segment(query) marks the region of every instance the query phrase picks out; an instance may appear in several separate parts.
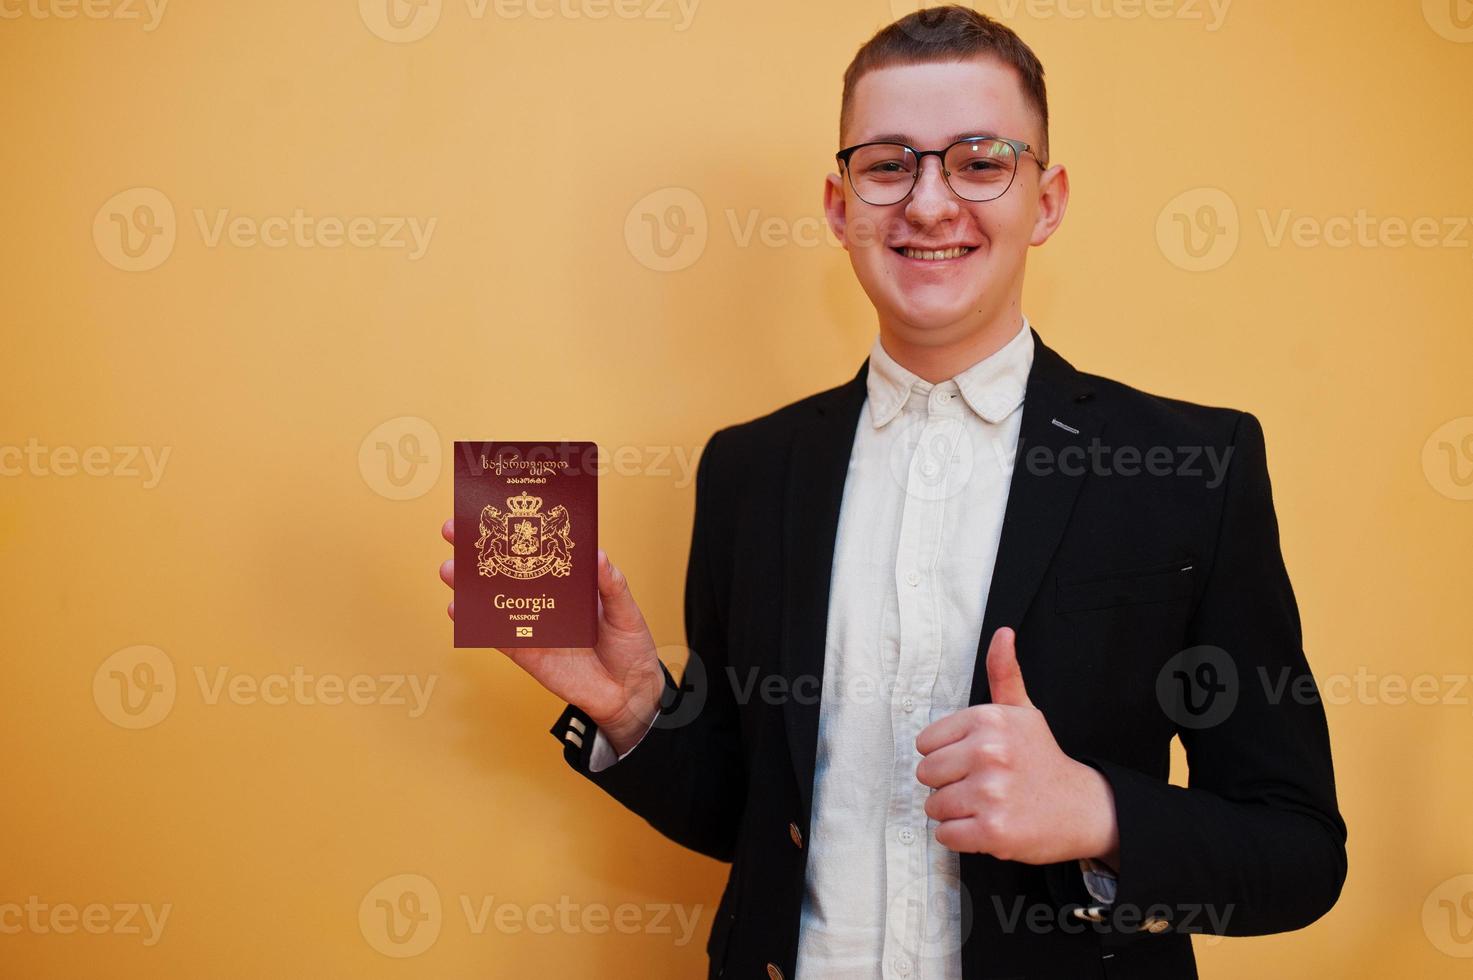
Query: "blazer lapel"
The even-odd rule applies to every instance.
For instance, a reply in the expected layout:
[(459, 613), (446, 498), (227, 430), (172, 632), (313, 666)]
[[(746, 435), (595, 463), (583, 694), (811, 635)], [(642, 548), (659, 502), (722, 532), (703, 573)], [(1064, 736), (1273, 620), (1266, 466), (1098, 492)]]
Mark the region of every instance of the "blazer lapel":
[(819, 717), (819, 694), (822, 685), (830, 583), (841, 503), (855, 431), (866, 396), (867, 359), (852, 380), (818, 401), (817, 416), (795, 433), (787, 470), (783, 526), (783, 572), (784, 578), (780, 658), (780, 669), (788, 687), (782, 710), (805, 818), (810, 811)]
[[(991, 636), (1003, 625), (1017, 629), (1041, 583), (1042, 577), (1059, 543), (1088, 468), (1087, 446), (1099, 433), (1103, 422), (1090, 405), (1093, 385), (1057, 353), (1046, 346), (1034, 330), (1035, 353), (1025, 394), (1019, 441), (978, 650), (969, 704), (991, 701), (985, 659)], [(1026, 637), (1018, 636), (1019, 664), (1026, 670)]]

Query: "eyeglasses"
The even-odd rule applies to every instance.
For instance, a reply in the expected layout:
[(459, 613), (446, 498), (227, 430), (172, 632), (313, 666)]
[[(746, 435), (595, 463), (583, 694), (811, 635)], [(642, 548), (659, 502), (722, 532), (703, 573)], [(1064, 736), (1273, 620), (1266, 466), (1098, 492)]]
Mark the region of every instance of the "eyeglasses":
[(924, 157), (935, 155), (940, 159), (943, 179), (959, 198), (976, 203), (994, 200), (1005, 194), (1014, 181), (1022, 153), (1029, 153), (1043, 170), (1047, 166), (1027, 142), (997, 137), (975, 137), (957, 141), (944, 149), (919, 151), (905, 144), (892, 142), (873, 142), (858, 144), (839, 151), (835, 157), (848, 176), (852, 188), (863, 202), (877, 206), (887, 206), (901, 202), (909, 196), (918, 181)]

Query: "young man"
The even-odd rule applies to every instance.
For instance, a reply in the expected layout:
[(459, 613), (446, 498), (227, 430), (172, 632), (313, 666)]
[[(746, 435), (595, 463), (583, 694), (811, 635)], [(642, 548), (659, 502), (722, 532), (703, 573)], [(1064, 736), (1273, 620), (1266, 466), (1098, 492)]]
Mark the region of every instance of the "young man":
[[(852, 381), (712, 436), (701, 458), (684, 609), (691, 656), (681, 686), (665, 670), (623, 575), (599, 554), (600, 634), (597, 649), (505, 651), (569, 705), (552, 729), (571, 765), (676, 842), (733, 864), (708, 944), (713, 978), (1179, 978), (1196, 976), (1188, 933), (1255, 935), (1305, 927), (1334, 905), (1346, 873), (1345, 826), (1337, 810), (1326, 722), (1317, 698), (1273, 694), (1314, 689), (1279, 544), (1260, 425), (1251, 414), (1158, 397), (1076, 370), (1034, 332), (1021, 308), (1026, 255), (1060, 226), (1069, 196), (1068, 172), (1049, 162), (1044, 72), (1032, 51), (1008, 28), (961, 6), (922, 11), (884, 29), (862, 48), (846, 73), (837, 170), (825, 183), (825, 211), (879, 317), (878, 339)], [(1167, 784), (1172, 736), (1188, 751), (1190, 787)]]

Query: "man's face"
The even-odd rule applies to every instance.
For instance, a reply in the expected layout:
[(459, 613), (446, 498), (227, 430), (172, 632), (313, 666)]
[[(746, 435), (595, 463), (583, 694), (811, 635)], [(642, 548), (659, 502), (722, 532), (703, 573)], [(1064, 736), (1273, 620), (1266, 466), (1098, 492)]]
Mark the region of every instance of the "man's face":
[[(981, 204), (961, 199), (944, 182), (938, 157), (925, 157), (913, 193), (900, 203), (878, 207), (862, 201), (842, 174), (828, 175), (824, 205), (833, 232), (849, 253), (857, 277), (877, 310), (882, 325), (909, 342), (929, 345), (957, 343), (1016, 311), (1021, 295), (1027, 248), (1044, 242), (1062, 219), (1068, 193), (1067, 176), (1059, 166), (1044, 174), (1032, 153), (1019, 155), (1015, 181), (1003, 196)], [(871, 71), (859, 80), (852, 96), (844, 146), (893, 137), (919, 150), (942, 149), (961, 136), (994, 135), (1040, 147), (1041, 122), (1028, 106), (1015, 71), (993, 58), (960, 62), (897, 66)], [(960, 247), (969, 250), (959, 257), (942, 259), (909, 258), (904, 249), (942, 250)]]

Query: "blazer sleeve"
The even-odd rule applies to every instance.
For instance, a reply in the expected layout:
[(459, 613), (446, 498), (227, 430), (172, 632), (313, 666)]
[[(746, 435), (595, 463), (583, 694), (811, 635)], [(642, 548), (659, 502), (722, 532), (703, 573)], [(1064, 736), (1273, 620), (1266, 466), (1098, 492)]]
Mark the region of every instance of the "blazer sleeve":
[(1337, 806), (1329, 738), (1323, 706), (1303, 651), (1299, 614), (1281, 553), (1261, 427), (1255, 416), (1243, 412), (1236, 421), (1214, 556), (1203, 592), (1189, 622), (1187, 644), (1210, 667), (1217, 696), (1237, 699), (1220, 717), (1201, 716), (1208, 724), (1176, 724), (1190, 767), (1186, 789), (1110, 761), (1083, 758), (1107, 777), (1115, 794), (1120, 840), (1116, 906), (1196, 911), (1194, 930), (1241, 937), (1299, 929), (1325, 914), (1337, 900), (1346, 875), (1346, 828)]
[(730, 520), (717, 460), (722, 432), (709, 439), (697, 466), (695, 515), (685, 583), (684, 613), (689, 657), (679, 685), (664, 664), (665, 689), (657, 716), (639, 744), (616, 764), (594, 773), (589, 766), (598, 728), (584, 710), (569, 704), (549, 731), (562, 742), (567, 763), (671, 840), (698, 852), (729, 863), (733, 857), (746, 795), (746, 766), (741, 742), (738, 707), (732, 686), (723, 682), (727, 660), (723, 603), (713, 570), (729, 551), (724, 527)]

